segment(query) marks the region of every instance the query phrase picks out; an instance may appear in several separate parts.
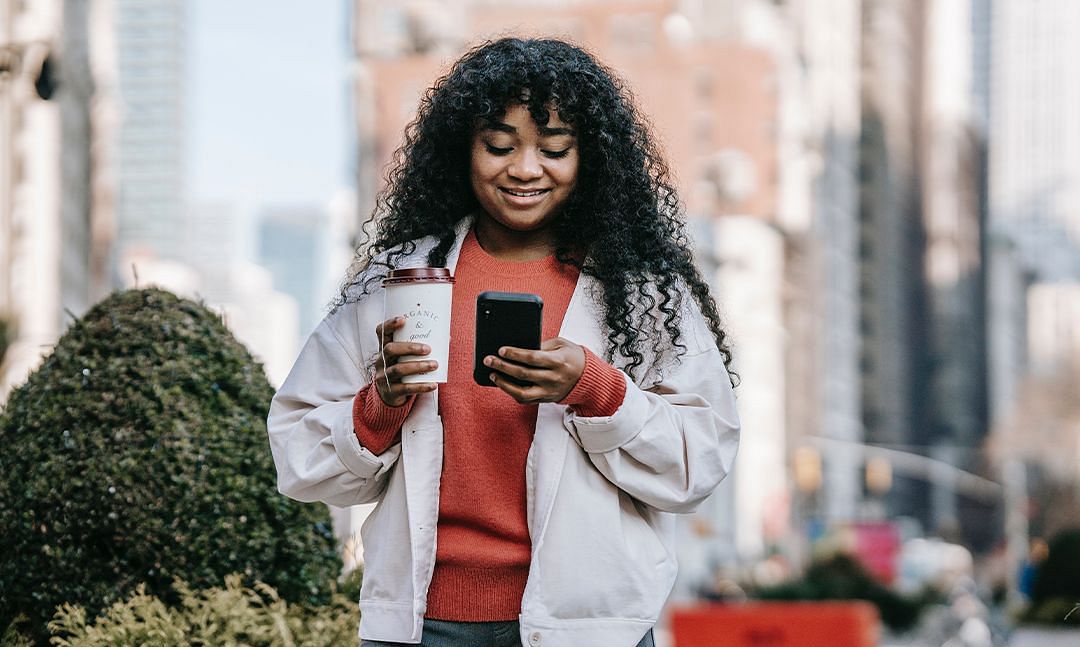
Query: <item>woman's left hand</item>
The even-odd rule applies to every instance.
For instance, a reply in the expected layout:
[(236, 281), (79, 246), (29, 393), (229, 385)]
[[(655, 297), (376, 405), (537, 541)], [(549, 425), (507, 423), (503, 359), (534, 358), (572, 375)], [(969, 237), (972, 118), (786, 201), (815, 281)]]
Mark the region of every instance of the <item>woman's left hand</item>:
[[(493, 383), (520, 403), (558, 402), (567, 396), (580, 379), (585, 367), (585, 353), (582, 347), (559, 336), (542, 342), (540, 350), (530, 350), (512, 347), (501, 347), (498, 357), (488, 355), (484, 361), (485, 365), (497, 371), (492, 373)], [(518, 386), (499, 373), (532, 383), (527, 386)]]

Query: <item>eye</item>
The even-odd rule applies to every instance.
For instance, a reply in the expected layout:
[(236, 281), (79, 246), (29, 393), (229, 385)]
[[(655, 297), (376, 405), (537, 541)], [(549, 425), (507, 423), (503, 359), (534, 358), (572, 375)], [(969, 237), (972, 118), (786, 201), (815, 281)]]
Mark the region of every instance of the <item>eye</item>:
[(571, 147), (564, 148), (566, 149), (556, 151), (544, 150), (542, 152), (545, 156), (554, 159), (563, 158), (568, 154), (571, 149)]
[(485, 148), (488, 153), (498, 156), (504, 156), (508, 154), (513, 150), (509, 147), (497, 147), (491, 144), (485, 143)]

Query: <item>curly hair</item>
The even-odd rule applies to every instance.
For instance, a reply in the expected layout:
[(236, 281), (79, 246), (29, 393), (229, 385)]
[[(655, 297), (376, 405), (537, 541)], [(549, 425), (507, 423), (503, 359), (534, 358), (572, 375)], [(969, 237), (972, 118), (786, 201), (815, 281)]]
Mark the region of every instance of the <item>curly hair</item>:
[(594, 297), (602, 304), (608, 344), (607, 358), (632, 376), (646, 361), (642, 350), (649, 349), (660, 367), (686, 352), (679, 327), (683, 305), (683, 284), (700, 308), (730, 373), (731, 351), (709, 288), (696, 268), (682, 218), (682, 207), (666, 164), (624, 82), (582, 48), (560, 40), (505, 38), (477, 45), (461, 57), (425, 94), (388, 171), (386, 187), (377, 196), (374, 212), (362, 228), (370, 243), (359, 251), (334, 307), (368, 293), (372, 283), (385, 275), (401, 257), (415, 252), (417, 240), (432, 236), (437, 242), (427, 255), (429, 266), (443, 266), (455, 241), (457, 224), (481, 208), (469, 182), (471, 141), (478, 126), (500, 119), (511, 104), (525, 105), (536, 123), (546, 125), (551, 107), (576, 131), (580, 161), (576, 185), (553, 226), (558, 260), (576, 266), (603, 287)]

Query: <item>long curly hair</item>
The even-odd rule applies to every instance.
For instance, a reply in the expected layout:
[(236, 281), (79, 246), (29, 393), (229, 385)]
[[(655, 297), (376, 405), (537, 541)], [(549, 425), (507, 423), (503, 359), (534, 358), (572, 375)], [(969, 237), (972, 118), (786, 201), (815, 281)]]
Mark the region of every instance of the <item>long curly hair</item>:
[(557, 259), (596, 279), (602, 289), (592, 296), (601, 302), (608, 343), (607, 358), (632, 376), (645, 362), (644, 350), (652, 351), (655, 369), (676, 360), (686, 350), (680, 330), (684, 285), (702, 312), (731, 375), (731, 351), (709, 288), (696, 268), (682, 218), (682, 207), (663, 157), (623, 81), (582, 48), (560, 40), (505, 38), (480, 44), (466, 53), (424, 93), (415, 119), (406, 127), (404, 143), (396, 152), (372, 215), (362, 228), (370, 243), (360, 248), (334, 307), (361, 297), (404, 256), (415, 252), (417, 240), (431, 236), (437, 241), (426, 257), (430, 266), (444, 266), (460, 221), (481, 208), (470, 184), (471, 141), (478, 126), (501, 118), (509, 105), (524, 104), (537, 124), (547, 124), (549, 107), (576, 130), (579, 154), (577, 182), (554, 226)]

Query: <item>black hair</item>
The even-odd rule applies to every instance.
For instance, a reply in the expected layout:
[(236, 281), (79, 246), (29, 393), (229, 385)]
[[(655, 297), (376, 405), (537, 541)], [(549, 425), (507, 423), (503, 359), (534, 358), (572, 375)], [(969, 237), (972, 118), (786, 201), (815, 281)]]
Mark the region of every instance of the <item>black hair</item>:
[(500, 119), (511, 104), (523, 104), (539, 125), (547, 124), (551, 107), (576, 131), (579, 159), (577, 182), (554, 226), (557, 259), (596, 279), (602, 289), (594, 296), (602, 306), (608, 343), (607, 358), (635, 378), (635, 370), (646, 363), (642, 349), (649, 348), (659, 364), (675, 360), (686, 348), (679, 327), (683, 310), (683, 284), (700, 308), (730, 373), (731, 351), (709, 288), (696, 268), (682, 218), (682, 208), (666, 164), (644, 118), (622, 80), (582, 48), (560, 40), (504, 38), (473, 47), (424, 93), (416, 118), (406, 127), (404, 144), (397, 150), (371, 218), (363, 225), (370, 243), (360, 250), (335, 305), (366, 295), (371, 284), (389, 271), (402, 256), (415, 252), (417, 240), (432, 236), (437, 242), (428, 254), (428, 265), (443, 266), (455, 241), (458, 223), (480, 208), (469, 179), (472, 138), (478, 126)]

